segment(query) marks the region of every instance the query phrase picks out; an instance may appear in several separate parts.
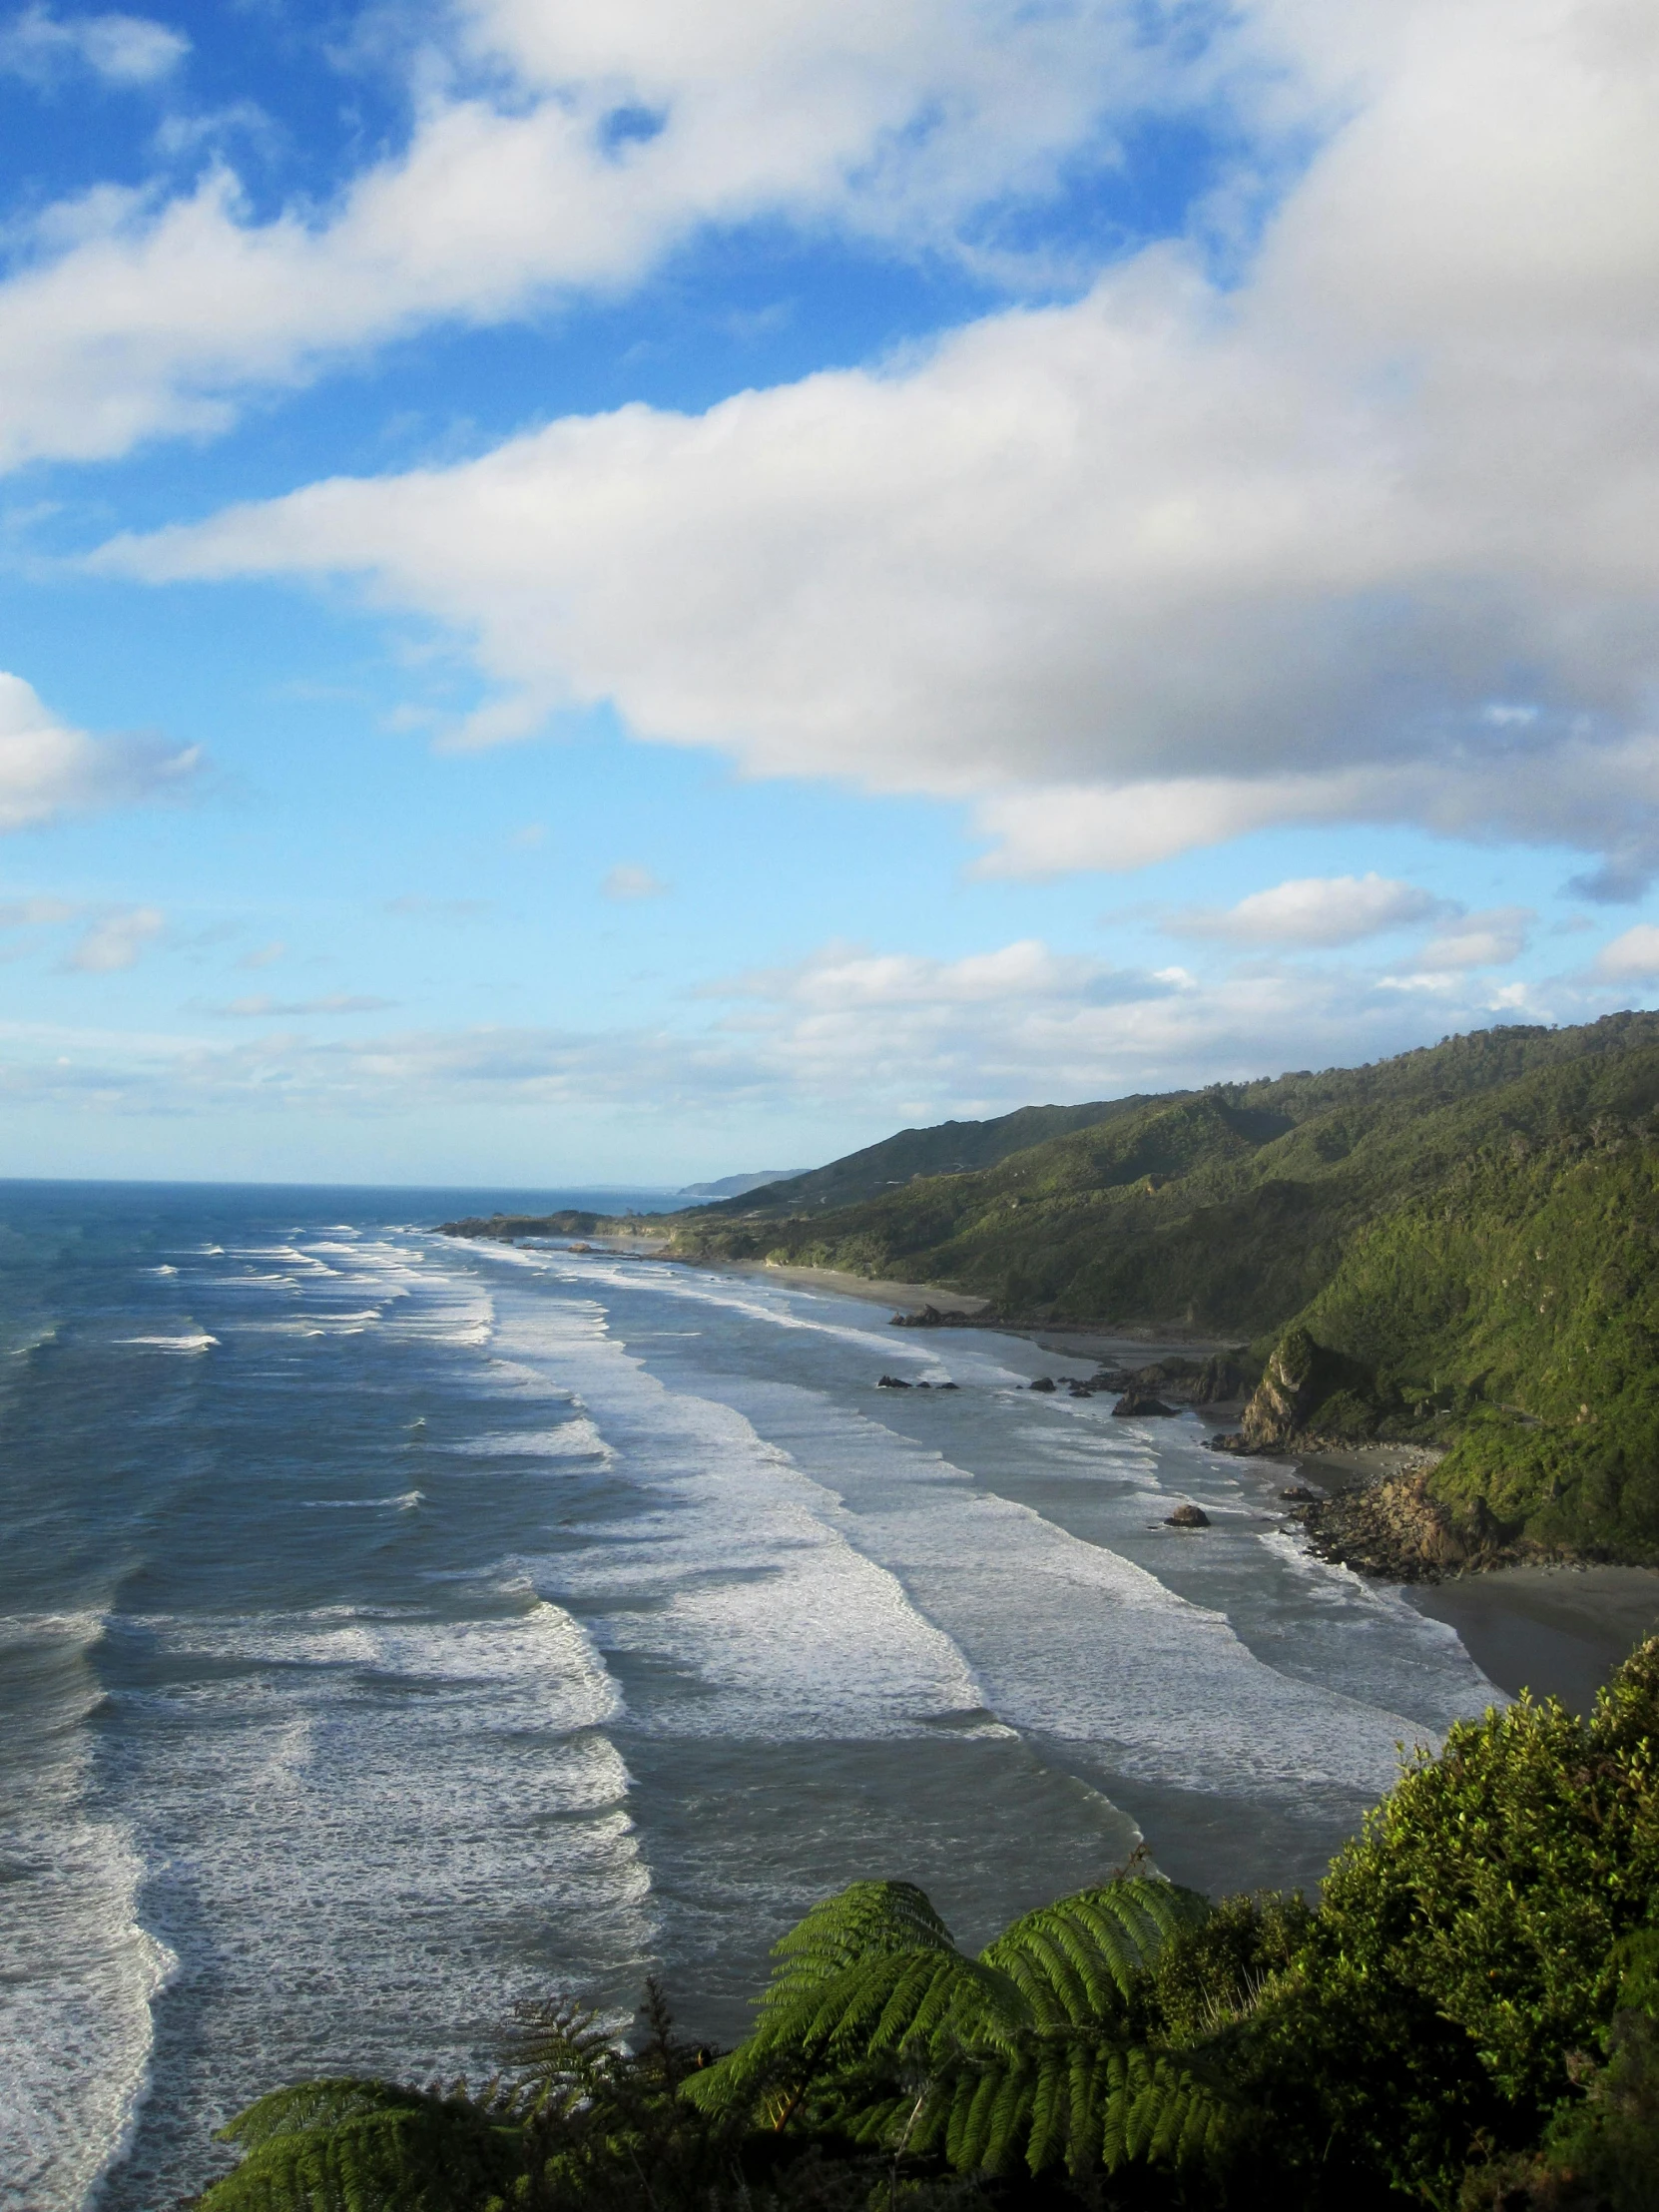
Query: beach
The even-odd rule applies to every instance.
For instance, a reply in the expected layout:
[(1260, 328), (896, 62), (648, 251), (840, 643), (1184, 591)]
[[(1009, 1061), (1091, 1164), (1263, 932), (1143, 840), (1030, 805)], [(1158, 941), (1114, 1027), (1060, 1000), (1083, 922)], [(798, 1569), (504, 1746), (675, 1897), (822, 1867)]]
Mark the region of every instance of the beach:
[(1639, 1642), (1659, 1632), (1659, 1571), (1640, 1567), (1592, 1564), (1511, 1567), (1412, 1588), (1405, 1594), (1418, 1611), (1453, 1628), (1484, 1674), (1512, 1695), (1554, 1696), (1575, 1712), (1588, 1712), (1598, 1688)]

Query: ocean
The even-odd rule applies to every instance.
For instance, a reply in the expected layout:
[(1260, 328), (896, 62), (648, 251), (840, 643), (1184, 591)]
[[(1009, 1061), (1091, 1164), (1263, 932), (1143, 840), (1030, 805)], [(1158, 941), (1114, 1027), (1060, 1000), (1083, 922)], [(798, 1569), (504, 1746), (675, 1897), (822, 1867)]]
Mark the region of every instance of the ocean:
[[(212, 2130), (263, 2089), (318, 2072), (487, 2075), (512, 2001), (565, 1988), (621, 2019), (655, 1971), (688, 2033), (740, 2035), (771, 1944), (814, 1900), (863, 1875), (916, 1880), (971, 1947), (1023, 1910), (1111, 1874), (1142, 1844), (1157, 1868), (1205, 1891), (1313, 1884), (1410, 1749), (1498, 1697), (1449, 1628), (1302, 1551), (1277, 1509), (1284, 1468), (1209, 1454), (1198, 1419), (1114, 1421), (1108, 1399), (1030, 1393), (1029, 1379), (1090, 1368), (990, 1331), (896, 1332), (869, 1302), (654, 1261), (457, 1243), (431, 1234), (447, 1215), (579, 1201), (581, 1194), (4, 1184), (0, 1194), (0, 2204), (10, 2212), (159, 2212), (225, 2168)], [(1212, 1516), (1202, 1533), (1163, 1525), (1182, 1499)], [(883, 1371), (956, 1390), (879, 1390)]]

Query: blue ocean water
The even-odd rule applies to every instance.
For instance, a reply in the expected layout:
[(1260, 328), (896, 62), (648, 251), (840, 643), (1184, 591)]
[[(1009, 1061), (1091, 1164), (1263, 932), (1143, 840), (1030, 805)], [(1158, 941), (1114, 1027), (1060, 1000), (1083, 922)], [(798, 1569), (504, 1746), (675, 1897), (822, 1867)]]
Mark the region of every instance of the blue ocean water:
[[(971, 1945), (1019, 1910), (1109, 1873), (1143, 1838), (1158, 1866), (1207, 1890), (1314, 1881), (1410, 1746), (1495, 1696), (1448, 1628), (1301, 1552), (1273, 1508), (1283, 1469), (1209, 1455), (1197, 1421), (1114, 1422), (1107, 1401), (1030, 1394), (1031, 1374), (1085, 1368), (987, 1331), (900, 1336), (869, 1303), (648, 1260), (462, 1244), (430, 1234), (446, 1214), (523, 1206), (526, 1194), (0, 1185), (0, 2206), (31, 2212), (164, 2207), (221, 2169), (211, 2130), (261, 2090), (305, 2073), (486, 2071), (510, 2000), (564, 1986), (624, 2015), (654, 1969), (690, 2030), (736, 2035), (774, 1939), (819, 1895), (862, 1874), (916, 1879)], [(1202, 1538), (1163, 1525), (1183, 1497), (1213, 1516)], [(883, 1370), (957, 1390), (877, 1391)]]

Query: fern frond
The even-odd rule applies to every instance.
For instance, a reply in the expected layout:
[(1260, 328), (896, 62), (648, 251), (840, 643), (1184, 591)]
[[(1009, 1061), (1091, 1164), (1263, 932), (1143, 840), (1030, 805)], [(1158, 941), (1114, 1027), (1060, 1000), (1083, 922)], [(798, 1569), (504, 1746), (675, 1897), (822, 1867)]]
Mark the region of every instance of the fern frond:
[(1210, 1907), (1198, 1894), (1158, 1880), (1134, 1877), (1099, 1886), (1022, 1917), (980, 1954), (982, 1961), (1007, 1973), (1043, 2025), (1082, 2024), (1116, 2013), (1136, 1974), (1148, 1968), (1172, 1934), (1207, 1919)]
[(300, 2134), (336, 2125), (366, 2114), (390, 2110), (419, 2109), (442, 2101), (423, 2091), (368, 2078), (339, 2077), (317, 2079), (267, 2093), (217, 2131), (217, 2139), (250, 2151), (278, 2135)]
[(235, 2172), (211, 2186), (200, 2200), (204, 2212), (470, 2212), (508, 2187), (520, 2164), (518, 2131), (494, 2126), (466, 2106), (405, 2091), (415, 2101), (357, 2110), (337, 2122), (310, 2126), (278, 2125), (263, 2136)]
[(1216, 2153), (1223, 2143), (1231, 2113), (1230, 2102), (1185, 2063), (1169, 2054), (1133, 2048), (1108, 2059), (1110, 2085), (1103, 2125), (1102, 2158), (1109, 2172), (1131, 2162), (1182, 2164)]
[(906, 1882), (859, 1882), (816, 1907), (774, 1946), (773, 1954), (780, 1962), (759, 2002), (763, 2016), (777, 2005), (793, 2003), (807, 1986), (832, 1980), (853, 1964), (879, 1953), (954, 1949), (948, 1930), (920, 1889)]

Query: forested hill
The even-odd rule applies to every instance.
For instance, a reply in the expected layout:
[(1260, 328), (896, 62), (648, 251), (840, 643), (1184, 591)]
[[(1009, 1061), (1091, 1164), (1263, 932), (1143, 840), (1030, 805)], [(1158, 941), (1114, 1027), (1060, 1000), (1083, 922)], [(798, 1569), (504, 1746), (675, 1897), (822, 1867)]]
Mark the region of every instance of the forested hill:
[[(1659, 1100), (1659, 1013), (1624, 1013), (1572, 1030), (1509, 1027), (1468, 1035), (1376, 1064), (1071, 1109), (1034, 1108), (991, 1122), (908, 1132), (763, 1195), (678, 1216), (671, 1225), (676, 1248), (691, 1255), (813, 1264), (984, 1294), (1008, 1317), (1190, 1327), (1255, 1337), (1288, 1320), (1331, 1280), (1357, 1230), (1435, 1187), (1483, 1146), (1517, 1137), (1538, 1143), (1601, 1118), (1642, 1119)], [(841, 1189), (857, 1191), (855, 1203), (833, 1203)]]
[(698, 1222), (776, 1220), (799, 1214), (821, 1215), (826, 1208), (847, 1206), (880, 1196), (915, 1179), (983, 1169), (1050, 1140), (1134, 1111), (1150, 1101), (1134, 1096), (1116, 1101), (1026, 1107), (986, 1121), (949, 1121), (931, 1128), (909, 1129), (817, 1169), (699, 1210)]
[(687, 1257), (780, 1260), (981, 1293), (1006, 1320), (1091, 1322), (1128, 1331), (1171, 1328), (1248, 1338), (1268, 1373), (1245, 1426), (1264, 1449), (1311, 1438), (1404, 1437), (1450, 1447), (1434, 1474), (1343, 1553), (1398, 1574), (1449, 1569), (1538, 1547), (1659, 1560), (1659, 1014), (1626, 1012), (1574, 1030), (1503, 1027), (1372, 1065), (1138, 1101), (974, 1171), (921, 1178), (859, 1203), (761, 1220), (730, 1207), (677, 1218), (670, 1234)]

